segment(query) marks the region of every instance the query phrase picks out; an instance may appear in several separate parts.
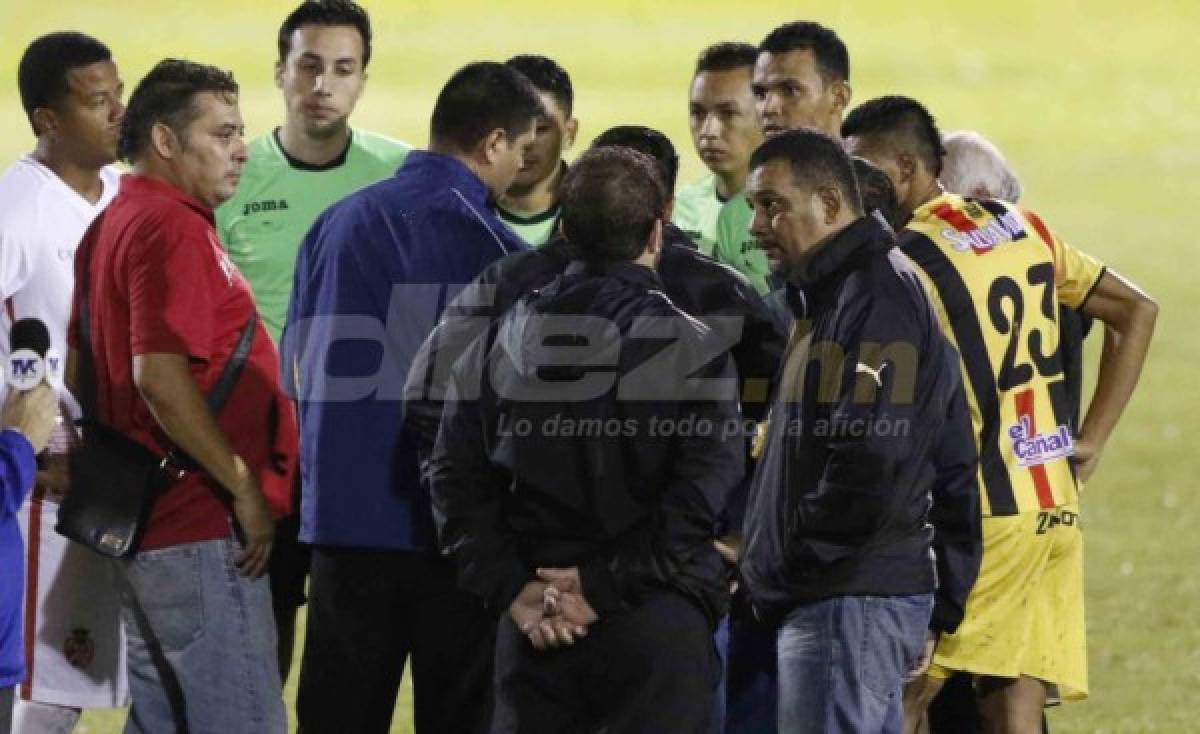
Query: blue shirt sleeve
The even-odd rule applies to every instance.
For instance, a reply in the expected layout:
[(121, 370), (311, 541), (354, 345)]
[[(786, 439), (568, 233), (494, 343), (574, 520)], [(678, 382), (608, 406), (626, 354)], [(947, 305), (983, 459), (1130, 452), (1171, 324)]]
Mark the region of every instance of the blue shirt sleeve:
[(0, 518), (7, 520), (15, 515), (26, 497), (32, 489), (36, 474), (36, 463), (32, 446), (20, 432), (11, 429), (0, 432)]

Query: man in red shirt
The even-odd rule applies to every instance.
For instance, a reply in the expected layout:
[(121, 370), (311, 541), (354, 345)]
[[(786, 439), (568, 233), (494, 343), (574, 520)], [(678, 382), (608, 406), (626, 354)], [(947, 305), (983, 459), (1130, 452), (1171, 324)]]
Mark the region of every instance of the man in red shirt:
[(175, 448), (199, 465), (163, 494), (154, 506), (139, 553), (118, 563), (133, 703), (126, 731), (286, 731), (266, 566), (273, 538), (273, 518), (287, 509), (297, 445), (295, 415), (279, 384), (276, 349), (261, 324), (256, 322), (249, 356), (223, 407), (214, 416), (205, 401), (255, 313), (250, 288), (222, 250), (214, 231), (212, 210), (234, 193), (246, 156), (236, 83), (228, 73), (192, 62), (170, 60), (159, 63), (139, 84), (130, 100), (120, 142), (120, 155), (133, 165), (116, 199), (85, 235), (76, 260), (77, 288), (70, 333), (74, 341), (82, 293), (87, 293), (96, 390), (96, 417), (163, 455)]

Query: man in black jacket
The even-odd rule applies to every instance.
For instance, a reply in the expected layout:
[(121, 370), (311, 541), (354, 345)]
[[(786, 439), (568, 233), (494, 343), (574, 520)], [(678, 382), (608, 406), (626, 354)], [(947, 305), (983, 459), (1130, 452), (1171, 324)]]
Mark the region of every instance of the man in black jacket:
[(961, 619), (963, 604), (977, 572), (980, 553), (976, 454), (954, 351), (943, 336), (922, 286), (907, 260), (896, 251), (891, 231), (873, 216), (864, 216), (851, 161), (838, 142), (820, 132), (800, 130), (779, 134), (754, 152), (747, 192), (754, 211), (752, 230), (775, 272), (786, 277), (797, 320), (747, 509), (742, 570), (760, 615), (779, 622), (780, 730), (790, 732), (901, 731), (903, 679), (928, 663), (927, 631), (953, 630)]
[(440, 543), (458, 564), (460, 585), (503, 611), (497, 632), (495, 732), (708, 732), (712, 707), (695, 705), (710, 696), (720, 674), (710, 635), (729, 604), (725, 575), (714, 545), (717, 515), (744, 472), (742, 445), (724, 438), (721, 432), (740, 423), (728, 351), (712, 331), (671, 304), (654, 269), (661, 251), (665, 190), (650, 158), (629, 150), (609, 148), (589, 152), (569, 171), (563, 186), (563, 231), (577, 257), (560, 277), (522, 299), (466, 351), (455, 367), (431, 466), (432, 492)]
[[(668, 222), (663, 229), (662, 252), (656, 269), (666, 294), (678, 308), (703, 322), (728, 345), (737, 371), (743, 415), (739, 433), (763, 420), (768, 393), (779, 368), (785, 341), (783, 324), (742, 274), (700, 253), (685, 233)], [(406, 423), (419, 435), (428, 457), (441, 419), (446, 373), (469, 343), (524, 296), (561, 275), (572, 261), (571, 245), (559, 234), (541, 248), (508, 256), (490, 266), (447, 308), (441, 324), (426, 342), (414, 364), (406, 390)], [(669, 139), (659, 131), (639, 126), (618, 126), (605, 131), (592, 142), (592, 149), (611, 146), (633, 149), (653, 158), (670, 198), (678, 171), (678, 156)], [(730, 494), (720, 525), (718, 548), (731, 568), (736, 561), (736, 536), (740, 534), (746, 491), (745, 482)], [(735, 635), (747, 636), (758, 627), (742, 603), (734, 615)], [(770, 669), (774, 668), (774, 634), (763, 633), (757, 646), (770, 651)], [(664, 221), (670, 221), (670, 199), (664, 209)]]
[[(617, 126), (601, 134), (592, 142), (591, 149), (612, 146), (633, 149), (652, 157), (669, 196), (664, 215), (662, 252), (656, 269), (667, 295), (677, 307), (699, 320), (727, 341), (739, 376), (744, 419), (749, 423), (764, 417), (767, 398), (781, 360), (785, 344), (784, 325), (740, 272), (698, 252), (695, 245), (682, 230), (669, 223), (671, 200), (678, 169), (678, 157), (669, 139), (659, 131), (639, 126)], [(439, 324), (415, 357), (405, 390), (405, 423), (417, 435), (427, 457), (440, 423), (446, 380), (450, 368), (470, 343), (523, 297), (562, 274), (572, 260), (571, 246), (559, 233), (542, 247), (509, 255), (490, 265), (448, 305)], [(740, 512), (736, 512), (735, 526), (740, 526)]]

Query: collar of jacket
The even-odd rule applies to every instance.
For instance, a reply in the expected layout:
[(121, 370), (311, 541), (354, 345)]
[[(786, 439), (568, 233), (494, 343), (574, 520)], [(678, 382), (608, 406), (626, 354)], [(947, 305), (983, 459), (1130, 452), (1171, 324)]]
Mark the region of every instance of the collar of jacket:
[(885, 252), (894, 245), (894, 235), (889, 227), (871, 214), (858, 219), (839, 232), (831, 235), (803, 265), (788, 283), (787, 297), (790, 306), (798, 318), (811, 318), (813, 310), (820, 308), (829, 295), (833, 293), (861, 258), (870, 254)]
[(423, 181), (429, 181), (429, 189), (440, 188), (453, 188), (458, 190), (468, 202), (477, 207), (490, 207), (490, 192), (482, 180), (461, 161), (451, 156), (435, 152), (414, 150), (408, 154), (397, 175), (419, 177)]
[(580, 275), (612, 277), (631, 284), (645, 287), (651, 289), (659, 290), (663, 288), (661, 281), (656, 271), (646, 266), (630, 261), (599, 263), (594, 263), (581, 260), (573, 260), (565, 270), (564, 275), (569, 276), (576, 276)]

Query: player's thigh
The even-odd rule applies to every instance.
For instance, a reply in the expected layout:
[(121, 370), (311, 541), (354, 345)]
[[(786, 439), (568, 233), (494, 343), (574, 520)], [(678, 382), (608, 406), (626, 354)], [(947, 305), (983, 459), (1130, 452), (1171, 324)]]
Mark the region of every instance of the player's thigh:
[(1055, 682), (1063, 700), (1080, 700), (1086, 697), (1088, 688), (1086, 625), (1085, 617), (1083, 540), (1077, 506), (1067, 506), (1054, 510), (1052, 526), (1047, 533), (1050, 549), (1047, 565), (1038, 594), (1031, 601), (1035, 621), (1031, 629), (1029, 651), (1022, 672), (1037, 678)]
[(921, 719), (931, 703), (945, 685), (946, 679), (928, 675), (923, 675), (905, 685), (903, 692), (903, 702), (906, 721)]
[(1004, 679), (984, 676), (977, 683), (981, 715), (985, 732), (1002, 732), (1006, 734), (1039, 734), (1042, 730), (1042, 717), (1047, 691), (1045, 682), (1024, 675), (1014, 679)]

